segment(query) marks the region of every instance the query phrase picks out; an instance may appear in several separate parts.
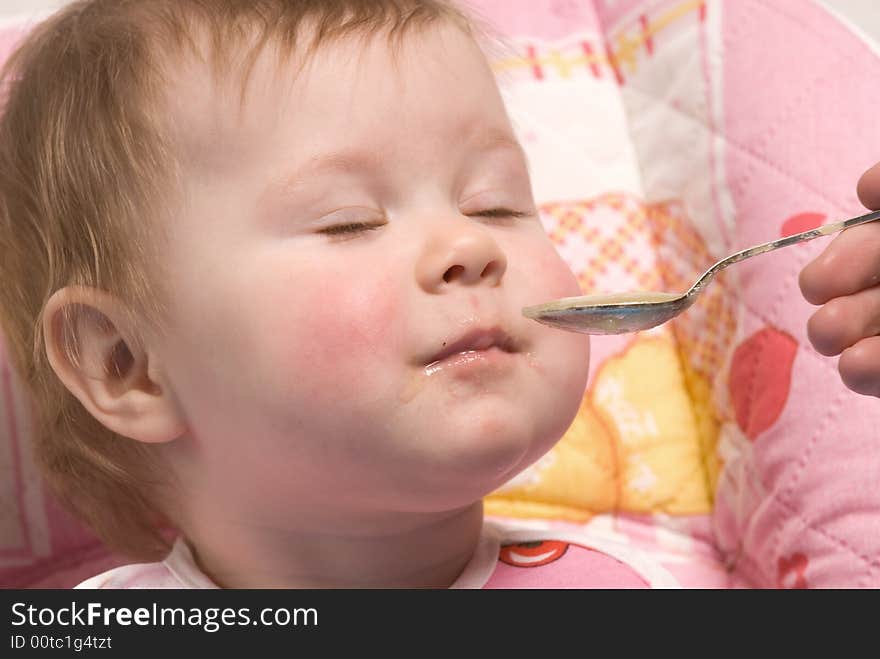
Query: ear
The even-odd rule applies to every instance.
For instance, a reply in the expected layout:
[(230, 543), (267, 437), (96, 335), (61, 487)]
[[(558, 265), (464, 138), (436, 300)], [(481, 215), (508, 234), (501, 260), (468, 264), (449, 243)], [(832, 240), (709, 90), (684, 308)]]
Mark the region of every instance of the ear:
[(178, 437), (186, 431), (185, 420), (150, 351), (126, 325), (127, 317), (121, 304), (113, 297), (99, 290), (83, 287), (67, 287), (54, 293), (45, 306), (42, 325), (46, 351), (50, 365), (66, 387), (100, 423), (117, 434), (147, 443), (168, 442)]

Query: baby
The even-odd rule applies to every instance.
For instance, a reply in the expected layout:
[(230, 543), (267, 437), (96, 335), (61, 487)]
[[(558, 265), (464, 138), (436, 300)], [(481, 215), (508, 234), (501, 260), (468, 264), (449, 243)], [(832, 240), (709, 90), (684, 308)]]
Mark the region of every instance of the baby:
[(533, 201), (527, 167), (472, 21), (442, 0), (82, 0), (40, 25), (10, 62), (0, 140), (3, 265), (2, 315), (11, 353), (35, 396), (40, 466), (60, 496), (111, 546), (139, 561), (87, 580), (82, 587), (471, 587), (675, 585), (669, 573), (647, 556), (583, 535), (560, 532), (549, 538), (483, 519), (482, 498), (545, 454), (563, 434), (578, 410), (588, 375), (588, 337), (547, 328), (521, 316), (522, 307), (580, 293), (575, 278), (544, 233)]

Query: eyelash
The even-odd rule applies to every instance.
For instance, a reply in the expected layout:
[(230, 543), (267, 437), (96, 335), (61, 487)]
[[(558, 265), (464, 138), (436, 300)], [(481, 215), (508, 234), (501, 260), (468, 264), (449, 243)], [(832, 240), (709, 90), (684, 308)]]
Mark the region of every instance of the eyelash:
[[(386, 223), (380, 224), (356, 223), (348, 223), (333, 226), (323, 229), (318, 233), (333, 237), (337, 237), (364, 232), (371, 231), (381, 228)], [(530, 214), (525, 212), (515, 211), (505, 208), (494, 208), (472, 214), (471, 217), (481, 217), (491, 219), (516, 219), (526, 217)]]
[(515, 211), (505, 208), (494, 208), (472, 214), (475, 217), (481, 217), (495, 219), (514, 218), (514, 219), (526, 217), (530, 214), (528, 213), (519, 211)]
[(385, 224), (351, 223), (332, 226), (323, 229), (318, 233), (331, 236), (339, 236), (347, 234), (351, 234), (375, 230), (381, 228)]

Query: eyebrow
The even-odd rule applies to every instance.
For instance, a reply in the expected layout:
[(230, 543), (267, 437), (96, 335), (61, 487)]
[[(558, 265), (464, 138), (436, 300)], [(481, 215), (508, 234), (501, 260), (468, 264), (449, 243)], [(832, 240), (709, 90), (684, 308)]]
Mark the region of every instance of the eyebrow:
[(270, 183), (264, 193), (265, 196), (277, 191), (291, 190), (301, 186), (303, 182), (327, 173), (353, 172), (369, 168), (377, 167), (381, 161), (375, 152), (363, 150), (347, 150), (331, 153), (311, 156), (306, 162), (295, 170), (292, 174), (288, 173), (276, 179)]
[(482, 151), (488, 151), (503, 147), (512, 149), (516, 151), (527, 161), (526, 153), (522, 145), (513, 134), (506, 131), (493, 129), (483, 133), (477, 133), (475, 137), (469, 138), (475, 145), (477, 150)]
[[(264, 199), (275, 193), (294, 190), (310, 179), (329, 173), (355, 172), (380, 168), (383, 159), (376, 150), (352, 149), (329, 153), (313, 155), (292, 173), (283, 175), (270, 183), (262, 194)], [(528, 167), (528, 160), (524, 149), (519, 141), (509, 132), (493, 129), (483, 133), (472, 132), (465, 140), (473, 144), (474, 150), (484, 152), (502, 148), (514, 149), (521, 156)]]
[(480, 152), (487, 152), (500, 149), (505, 149), (514, 151), (520, 157), (528, 175), (531, 176), (531, 168), (527, 152), (520, 141), (512, 134), (506, 131), (501, 131), (496, 129), (488, 130), (485, 134), (480, 134), (471, 140), (476, 144), (476, 150)]

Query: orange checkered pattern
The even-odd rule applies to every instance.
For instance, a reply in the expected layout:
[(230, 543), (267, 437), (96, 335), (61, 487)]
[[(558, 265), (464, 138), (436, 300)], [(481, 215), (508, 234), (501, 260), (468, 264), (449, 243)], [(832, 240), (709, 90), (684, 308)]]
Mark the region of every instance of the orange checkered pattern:
[[(646, 205), (634, 197), (622, 194), (606, 194), (592, 200), (548, 203), (540, 207), (542, 222), (558, 250), (574, 271), (584, 294), (619, 292), (633, 290), (678, 292), (687, 290), (696, 279), (717, 260), (708, 251), (704, 241), (687, 216), (681, 203), (674, 201)], [(736, 323), (734, 299), (722, 272), (705, 291), (695, 305), (671, 324), (683, 356), (695, 372), (709, 379), (718, 373), (733, 339)]]

